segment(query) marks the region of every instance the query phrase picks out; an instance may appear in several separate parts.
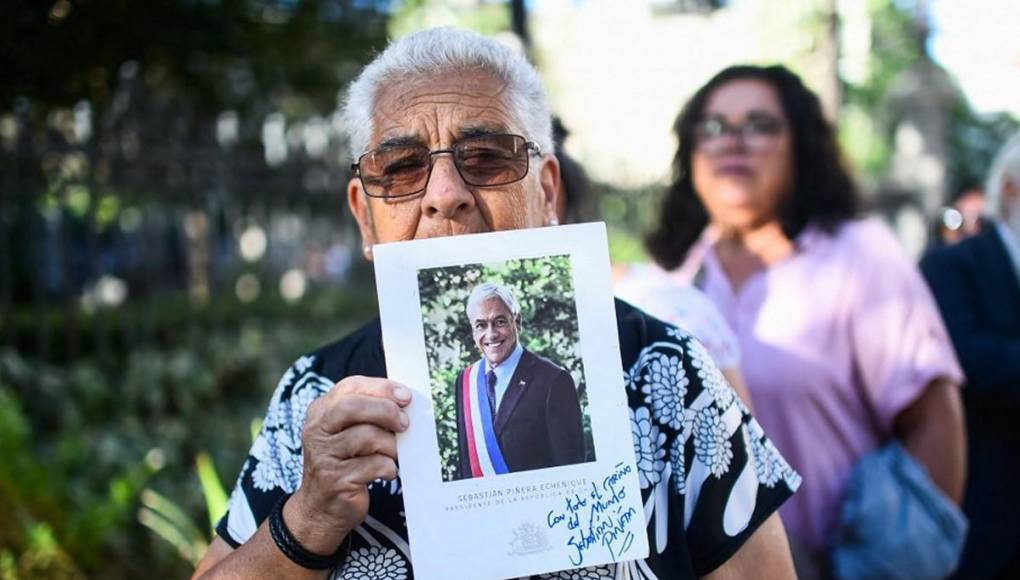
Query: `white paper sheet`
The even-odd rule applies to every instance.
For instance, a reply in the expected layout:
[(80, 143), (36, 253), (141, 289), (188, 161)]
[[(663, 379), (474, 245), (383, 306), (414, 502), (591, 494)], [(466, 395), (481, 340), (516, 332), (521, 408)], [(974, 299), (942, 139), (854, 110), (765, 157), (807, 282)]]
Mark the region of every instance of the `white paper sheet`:
[[(462, 578), (481, 579), (510, 578), (647, 557), (648, 548), (619, 349), (605, 227), (601, 223), (451, 237), (379, 245), (373, 248), (388, 377), (411, 387), (415, 397), (408, 410), (412, 427), (398, 438), (399, 460), (414, 575), (419, 580)], [(589, 453), (577, 463), (461, 479), (458, 431), (467, 431), (467, 423), (456, 420), (456, 397), (471, 397), (480, 392), (464, 386), (459, 371), (469, 363), (486, 364), (473, 340), (464, 302), (473, 288), (483, 281), (503, 282), (522, 305), (519, 343), (569, 372), (578, 392)], [(538, 419), (537, 425), (559, 426), (558, 419)], [(475, 445), (479, 467), (488, 455)], [(490, 435), (497, 438), (497, 420), (490, 420)], [(518, 409), (507, 422), (523, 420)], [(521, 383), (521, 389), (537, 389), (543, 386)], [(504, 394), (499, 406), (515, 397)]]

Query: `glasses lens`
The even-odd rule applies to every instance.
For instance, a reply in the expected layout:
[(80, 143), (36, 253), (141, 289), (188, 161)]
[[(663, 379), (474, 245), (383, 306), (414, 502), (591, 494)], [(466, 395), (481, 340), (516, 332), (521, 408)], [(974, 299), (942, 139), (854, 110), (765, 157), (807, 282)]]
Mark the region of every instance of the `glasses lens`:
[(736, 146), (738, 139), (726, 139), (727, 136), (740, 137), (739, 141), (752, 151), (762, 151), (774, 146), (775, 138), (783, 131), (784, 123), (780, 118), (770, 115), (754, 113), (743, 123), (731, 125), (721, 118), (709, 118), (701, 121), (695, 125), (694, 132), (698, 149), (710, 153), (718, 152), (727, 148)]
[(695, 135), (701, 140), (708, 140), (722, 136), (728, 129), (727, 125), (722, 121), (718, 119), (713, 118), (701, 121), (695, 125)]
[(454, 159), (463, 179), (470, 185), (479, 186), (492, 186), (508, 184), (522, 179), (528, 173), (529, 153), (525, 138), (515, 135), (489, 135), (467, 138), (454, 145)]
[(771, 137), (778, 134), (782, 129), (782, 122), (779, 118), (769, 115), (758, 115), (750, 118), (743, 124), (743, 133), (747, 136), (752, 137), (756, 136), (767, 137)]
[(409, 147), (386, 148), (367, 153), (359, 161), (359, 168), (362, 181), (366, 191), (370, 195), (380, 197), (391, 197), (411, 194), (423, 190), (427, 182), (429, 170), (429, 151), (425, 147)]

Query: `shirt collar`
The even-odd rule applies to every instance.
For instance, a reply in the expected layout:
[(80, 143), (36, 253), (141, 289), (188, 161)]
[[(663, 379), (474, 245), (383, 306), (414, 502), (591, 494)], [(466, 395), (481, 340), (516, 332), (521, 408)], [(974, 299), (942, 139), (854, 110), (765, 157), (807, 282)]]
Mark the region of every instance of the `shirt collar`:
[(514, 349), (508, 357), (494, 368), (486, 360), (486, 368), (495, 372), (497, 379), (501, 382), (508, 381), (514, 372), (523, 353), (523, 348), (519, 340)]
[[(707, 257), (712, 254), (714, 245), (721, 237), (720, 229), (710, 223), (705, 228), (690, 248), (684, 261), (677, 269), (672, 272), (673, 276), (683, 281), (693, 282), (695, 286), (699, 286), (699, 281), (704, 274), (703, 270)], [(808, 223), (793, 241), (794, 248), (791, 257), (801, 253), (817, 251), (827, 243), (831, 237), (815, 223)]]

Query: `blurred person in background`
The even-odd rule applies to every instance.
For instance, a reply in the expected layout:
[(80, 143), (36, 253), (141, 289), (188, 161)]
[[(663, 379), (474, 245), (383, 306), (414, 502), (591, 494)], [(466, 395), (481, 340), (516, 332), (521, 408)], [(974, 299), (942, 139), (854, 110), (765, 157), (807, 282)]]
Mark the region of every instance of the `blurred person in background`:
[(959, 573), (960, 578), (1020, 578), (1020, 497), (1016, 491), (1020, 475), (1020, 371), (1020, 133), (1002, 147), (991, 168), (986, 186), (989, 226), (976, 235), (955, 245), (932, 250), (921, 260), (921, 268), (938, 303), (967, 378), (964, 401), (968, 427), (969, 470), (964, 510), (972, 523)]
[(986, 201), (984, 192), (978, 184), (967, 184), (954, 195), (950, 204), (941, 208), (936, 217), (931, 235), (930, 242), (932, 248), (956, 243), (980, 233), (987, 224), (984, 218)]
[(753, 400), (744, 380), (740, 367), (740, 348), (737, 338), (715, 304), (700, 290), (689, 282), (682, 280), (654, 264), (633, 264), (621, 271), (614, 269), (614, 273), (619, 272), (619, 277), (614, 284), (614, 292), (616, 296), (669, 323), (689, 333), (702, 342), (730, 384), (747, 407), (753, 410)]
[[(631, 265), (623, 269), (614, 267), (614, 292), (616, 296), (640, 308), (646, 312), (687, 332), (701, 341), (727, 380), (747, 407), (752, 408), (751, 399), (739, 370), (739, 349), (736, 338), (712, 303), (696, 288), (671, 276), (654, 265)], [(589, 179), (583, 167), (564, 150), (564, 142), (569, 132), (558, 117), (553, 118), (553, 130), (556, 156), (560, 164), (560, 194), (556, 212), (560, 223), (575, 223), (594, 219), (593, 198)]]
[[(535, 69), (512, 50), (474, 33), (452, 29), (434, 29), (411, 34), (394, 42), (361, 72), (350, 88), (343, 115), (356, 165), (346, 192), (369, 260), (373, 245), (405, 240), (555, 225), (560, 171), (553, 150), (551, 123), (544, 89)], [(387, 379), (380, 322), (376, 320), (352, 334), (297, 360), (282, 378), (208, 550), (194, 576), (206, 578), (291, 578), (412, 579), (401, 482), (397, 475), (396, 433), (407, 431), (411, 390)], [(628, 377), (626, 390), (651, 547), (649, 558), (542, 577), (626, 577), (638, 580), (706, 578), (791, 578), (793, 569), (778, 508), (799, 485), (799, 479), (750, 415), (739, 407), (732, 392), (699, 342), (622, 302), (615, 303), (621, 361)], [(691, 430), (686, 420), (696, 415), (698, 428)]]
[[(851, 476), (862, 459), (889, 447), (900, 461), (918, 461), (927, 469), (935, 494), (953, 510), (963, 495), (965, 460), (964, 428), (958, 388), (963, 378), (936, 306), (917, 269), (888, 229), (875, 220), (858, 220), (858, 191), (842, 162), (833, 128), (824, 117), (818, 98), (784, 67), (734, 66), (721, 71), (693, 95), (673, 126), (680, 143), (674, 159), (674, 179), (663, 202), (658, 226), (646, 239), (650, 255), (672, 276), (701, 288), (719, 309), (738, 338), (743, 371), (761, 424), (803, 477), (803, 488), (782, 510), (801, 577), (827, 574), (850, 489)], [(962, 542), (958, 527), (954, 541)]]
[(564, 145), (569, 132), (560, 118), (554, 116), (552, 121), (554, 148), (554, 152), (560, 167), (559, 195), (556, 207), (556, 211), (558, 223), (580, 223), (594, 220), (596, 213), (594, 206), (596, 201), (591, 190), (591, 182), (582, 165), (566, 152)]

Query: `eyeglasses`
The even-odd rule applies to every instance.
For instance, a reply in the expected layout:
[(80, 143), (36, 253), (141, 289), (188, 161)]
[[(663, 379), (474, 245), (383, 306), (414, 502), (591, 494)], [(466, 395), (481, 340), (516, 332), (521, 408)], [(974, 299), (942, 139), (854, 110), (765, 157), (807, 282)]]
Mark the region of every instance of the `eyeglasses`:
[(746, 147), (754, 151), (766, 150), (775, 143), (775, 137), (781, 133), (785, 126), (785, 122), (776, 116), (760, 114), (752, 114), (745, 122), (737, 124), (731, 124), (719, 117), (712, 117), (699, 121), (694, 128), (694, 133), (698, 149), (709, 154), (721, 152), (726, 146), (728, 141), (724, 138), (730, 135), (741, 137)]
[(449, 149), (432, 150), (420, 145), (404, 145), (384, 147), (365, 153), (351, 167), (362, 183), (366, 196), (391, 199), (419, 194), (426, 189), (432, 172), (434, 155), (451, 154), (457, 171), (466, 184), (478, 187), (494, 187), (514, 183), (524, 178), (528, 174), (530, 154), (541, 156), (541, 151), (537, 144), (518, 135), (506, 134), (495, 134), (467, 137), (458, 141)]

